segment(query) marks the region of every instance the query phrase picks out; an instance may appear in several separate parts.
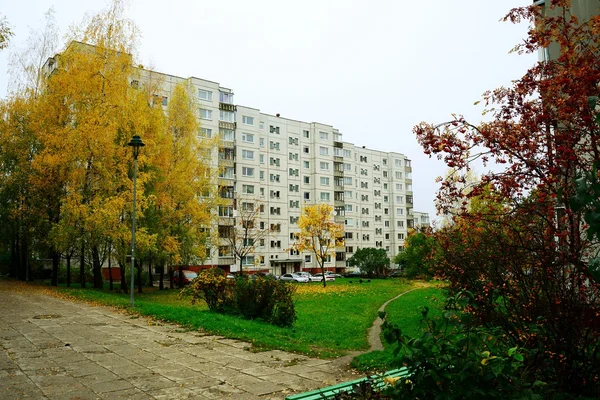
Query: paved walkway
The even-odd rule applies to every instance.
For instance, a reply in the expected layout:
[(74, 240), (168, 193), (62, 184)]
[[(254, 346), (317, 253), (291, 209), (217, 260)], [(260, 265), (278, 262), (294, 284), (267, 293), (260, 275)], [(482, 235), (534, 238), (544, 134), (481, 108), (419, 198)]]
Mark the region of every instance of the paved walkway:
[(0, 399), (223, 399), (281, 399), (292, 393), (310, 390), (357, 378), (355, 374), (334, 361), (316, 359), (280, 351), (252, 352), (249, 344), (216, 336), (184, 331), (175, 325), (154, 323), (147, 318), (133, 318), (129, 315), (105, 308), (70, 302), (44, 295), (21, 284), (0, 280)]

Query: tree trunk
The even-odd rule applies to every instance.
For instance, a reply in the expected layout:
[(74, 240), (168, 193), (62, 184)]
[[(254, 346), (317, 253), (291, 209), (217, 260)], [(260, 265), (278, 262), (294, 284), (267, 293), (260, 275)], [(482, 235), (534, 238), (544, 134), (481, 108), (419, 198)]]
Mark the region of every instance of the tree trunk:
[(82, 238), (82, 241), (80, 253), (80, 282), (81, 288), (85, 288), (86, 286), (85, 271), (85, 243)]
[(183, 266), (179, 265), (178, 268), (178, 286), (179, 288), (183, 287)]
[(103, 280), (101, 268), (100, 253), (97, 244), (92, 246), (93, 269), (94, 284), (94, 288), (98, 288), (99, 289), (103, 288)]
[(169, 275), (169, 285), (170, 289), (173, 289), (174, 287), (174, 270), (172, 266), (170, 266), (168, 271)]
[(320, 264), (321, 274), (322, 274), (323, 286), (326, 287), (325, 271), (324, 268), (324, 260), (322, 264)]
[(128, 289), (126, 279), (126, 273), (124, 263), (123, 265), (122, 261), (119, 261), (119, 265), (121, 276), (121, 282), (120, 287), (121, 285), (121, 290), (126, 294), (128, 293)]
[(153, 282), (152, 263), (152, 258), (151, 256), (148, 262), (148, 272), (149, 276), (148, 281), (148, 285), (149, 287), (153, 287)]
[(160, 290), (164, 290), (164, 265), (165, 264), (161, 263), (160, 270), (160, 275), (159, 288)]
[(10, 277), (16, 278), (18, 276), (17, 271), (18, 273), (18, 258), (17, 241), (14, 237), (11, 241), (11, 254), (10, 271), (9, 273)]
[(142, 281), (142, 262), (138, 262), (138, 260), (135, 261), (135, 266), (137, 274), (137, 279), (138, 293), (142, 293), (143, 282)]
[(51, 286), (58, 286), (58, 274), (59, 270), (60, 254), (56, 251), (52, 250), (52, 269)]
[(68, 253), (66, 257), (67, 267), (67, 287), (70, 287), (71, 285), (71, 253)]
[(108, 263), (109, 281), (109, 285), (110, 291), (113, 291), (114, 287), (113, 286), (112, 265), (112, 262), (111, 245), (109, 242), (108, 249)]

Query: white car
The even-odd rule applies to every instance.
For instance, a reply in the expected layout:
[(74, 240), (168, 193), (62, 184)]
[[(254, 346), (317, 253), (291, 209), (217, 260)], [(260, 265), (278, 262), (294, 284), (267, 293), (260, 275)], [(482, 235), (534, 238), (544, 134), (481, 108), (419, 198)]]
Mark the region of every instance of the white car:
[(311, 280), (306, 276), (304, 276), (297, 273), (287, 273), (289, 274), (284, 274), (279, 277), (279, 280), (283, 281), (298, 282), (308, 282)]
[[(319, 281), (323, 281), (323, 274), (320, 273), (318, 274), (313, 275), (313, 280)], [(331, 274), (325, 274), (325, 281), (335, 281), (335, 276)]]

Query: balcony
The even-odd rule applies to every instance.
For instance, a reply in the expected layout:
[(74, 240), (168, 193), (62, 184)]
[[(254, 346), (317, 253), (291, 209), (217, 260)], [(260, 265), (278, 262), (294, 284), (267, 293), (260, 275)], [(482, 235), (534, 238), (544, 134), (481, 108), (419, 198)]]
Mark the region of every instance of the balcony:
[(334, 169), (334, 177), (341, 178), (345, 177), (344, 176), (344, 174), (343, 170)]
[(233, 226), (235, 223), (235, 219), (232, 217), (223, 216), (219, 216), (218, 223), (219, 226)]
[(235, 122), (231, 122), (219, 121), (219, 128), (224, 129), (235, 130), (236, 128), (236, 124)]
[(334, 215), (334, 222), (344, 224), (345, 220), (345, 216), (340, 215), (336, 215), (335, 217)]
[(345, 204), (344, 200), (342, 200), (334, 199), (334, 207), (341, 207), (345, 206)]
[(218, 161), (218, 165), (220, 166), (229, 167), (233, 167), (235, 162), (234, 161), (232, 158), (223, 158), (219, 157)]
[(236, 106), (232, 104), (224, 103), (220, 102), (219, 105), (219, 109), (221, 110), (233, 112), (236, 112)]
[(232, 256), (219, 256), (218, 259), (217, 264), (220, 265), (230, 265), (234, 264), (235, 260), (236, 259)]

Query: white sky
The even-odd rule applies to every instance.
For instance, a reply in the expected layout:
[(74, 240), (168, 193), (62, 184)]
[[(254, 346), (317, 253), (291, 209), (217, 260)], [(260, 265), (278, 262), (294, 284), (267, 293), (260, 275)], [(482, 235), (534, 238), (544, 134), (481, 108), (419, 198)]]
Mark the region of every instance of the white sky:
[[(446, 168), (441, 162), (424, 155), (412, 132), (412, 127), (422, 121), (436, 123), (448, 120), (452, 113), (464, 114), (472, 123), (481, 120), (481, 106), (473, 106), (485, 90), (510, 85), (511, 80), (520, 78), (537, 59), (536, 55), (519, 56), (508, 52), (526, 36), (527, 24), (515, 25), (498, 21), (512, 8), (530, 4), (531, 0), (416, 0), (412, 1), (384, 0), (361, 1), (349, 0), (131, 0), (127, 14), (140, 28), (142, 35), (139, 48), (140, 62), (158, 71), (184, 77), (194, 76), (214, 81), (234, 90), (236, 104), (253, 107), (270, 114), (281, 113), (282, 117), (331, 125), (339, 129), (345, 141), (375, 149), (402, 153), (412, 159), (415, 209), (435, 216), (434, 199), (438, 186), (434, 178), (445, 174)], [(14, 47), (23, 46), (30, 29), (41, 29), (45, 12), (53, 5), (57, 22), (62, 34), (73, 24), (79, 24), (86, 12), (99, 12), (108, 2), (95, 0), (0, 0), (0, 13), (6, 16), (15, 33), (10, 47), (0, 53), (0, 98), (7, 97), (7, 57)]]

